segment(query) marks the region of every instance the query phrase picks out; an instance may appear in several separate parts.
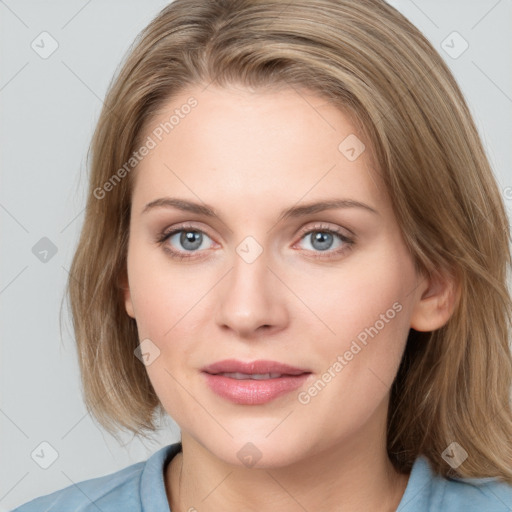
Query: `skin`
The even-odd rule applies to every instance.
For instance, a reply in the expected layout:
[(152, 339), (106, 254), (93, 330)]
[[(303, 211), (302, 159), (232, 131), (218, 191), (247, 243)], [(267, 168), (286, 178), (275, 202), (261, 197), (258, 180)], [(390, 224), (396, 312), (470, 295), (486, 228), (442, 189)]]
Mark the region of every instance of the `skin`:
[[(233, 510), (267, 511), (385, 511), (397, 509), (409, 477), (395, 471), (386, 453), (386, 421), (390, 390), (404, 350), (410, 327), (427, 332), (445, 325), (453, 311), (453, 282), (433, 281), (417, 273), (405, 245), (389, 199), (372, 162), (370, 146), (346, 116), (320, 96), (300, 89), (253, 91), (240, 86), (219, 87), (192, 87), (170, 100), (148, 129), (147, 135), (193, 95), (199, 103), (139, 164), (134, 183), (125, 288), (126, 313), (136, 319), (140, 340), (149, 338), (161, 352), (146, 370), (165, 409), (181, 428), (183, 450), (165, 469), (166, 490), (172, 512)], [(215, 394), (206, 386), (201, 367), (229, 357), (243, 360), (270, 359), (312, 371), (304, 387), (262, 405), (237, 405)], [(402, 308), (308, 404), (298, 402), (298, 391), (306, 390), (346, 351), (361, 332), (374, 324), (397, 302)], [(314, 201), (344, 198), (365, 203), (378, 213), (359, 208), (332, 209), (302, 217), (277, 221), (282, 209)], [(211, 205), (220, 219), (164, 207), (142, 213), (148, 203), (165, 195)], [(204, 233), (200, 248), (187, 251), (176, 234), (162, 244), (155, 241), (161, 232), (185, 222)], [(365, 143), (367, 149), (352, 162), (337, 147), (351, 133)], [(327, 251), (310, 234), (326, 228), (337, 228), (345, 236), (356, 235), (352, 247), (336, 237), (327, 240)], [(246, 237), (251, 235), (264, 251), (249, 264), (235, 250)], [(252, 468), (244, 465), (236, 454), (249, 441), (257, 447), (262, 456)], [(187, 260), (172, 259), (163, 247), (193, 256)]]

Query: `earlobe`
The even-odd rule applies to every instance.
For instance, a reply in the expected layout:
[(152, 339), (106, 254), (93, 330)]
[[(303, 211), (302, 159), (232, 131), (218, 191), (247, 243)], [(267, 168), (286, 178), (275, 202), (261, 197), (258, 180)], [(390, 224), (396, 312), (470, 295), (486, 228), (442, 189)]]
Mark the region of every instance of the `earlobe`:
[(132, 300), (131, 299), (131, 293), (129, 285), (126, 269), (121, 276), (119, 280), (119, 288), (121, 289), (125, 306), (126, 313), (132, 318), (136, 318), (135, 317)]
[(131, 299), (131, 295), (129, 287), (127, 287), (124, 292), (125, 294), (125, 308), (127, 313), (131, 318), (135, 318), (132, 301)]
[(444, 274), (429, 278), (427, 288), (423, 290), (421, 297), (415, 305), (411, 318), (411, 327), (417, 331), (424, 332), (430, 332), (441, 328), (447, 323), (453, 314), (459, 297), (459, 290), (454, 276)]

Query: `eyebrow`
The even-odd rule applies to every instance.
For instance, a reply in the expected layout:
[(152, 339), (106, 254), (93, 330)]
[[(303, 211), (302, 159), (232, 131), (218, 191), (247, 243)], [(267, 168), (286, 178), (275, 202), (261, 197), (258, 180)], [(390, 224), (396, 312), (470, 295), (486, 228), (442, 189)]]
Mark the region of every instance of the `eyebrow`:
[[(298, 206), (294, 206), (282, 211), (277, 222), (290, 218), (295, 218), (317, 213), (332, 209), (351, 208), (358, 208), (366, 210), (379, 216), (378, 211), (366, 204), (361, 202), (349, 199), (333, 199), (309, 203)], [(152, 201), (145, 205), (141, 215), (157, 208), (173, 208), (205, 216), (219, 219), (219, 217), (215, 212), (214, 208), (210, 206), (183, 199), (168, 197), (164, 197)]]

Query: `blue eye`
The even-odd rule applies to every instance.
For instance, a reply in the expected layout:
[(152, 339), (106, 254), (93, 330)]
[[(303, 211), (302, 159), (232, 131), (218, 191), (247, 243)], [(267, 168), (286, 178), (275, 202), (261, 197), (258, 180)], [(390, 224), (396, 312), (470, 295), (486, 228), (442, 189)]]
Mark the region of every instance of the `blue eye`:
[[(206, 233), (192, 226), (180, 226), (169, 231), (161, 233), (157, 239), (157, 243), (164, 246), (164, 250), (172, 257), (181, 260), (194, 257), (196, 253), (208, 248), (208, 243), (203, 247), (206, 239), (211, 239)], [(316, 226), (314, 229), (302, 233), (300, 240), (305, 240), (309, 238), (312, 249), (306, 249), (307, 252), (318, 253), (312, 256), (327, 259), (338, 256), (351, 248), (355, 242), (344, 235), (338, 230), (321, 226)], [(341, 247), (330, 249), (337, 238), (341, 243)], [(173, 243), (165, 244), (168, 240)]]
[[(337, 228), (333, 228), (319, 224), (319, 225), (314, 226), (314, 229), (308, 229), (302, 233), (301, 241), (309, 238), (312, 249), (307, 249), (307, 252), (312, 253), (311, 257), (326, 260), (340, 257), (353, 248), (355, 241), (345, 235)], [(341, 247), (330, 250), (335, 239), (338, 239), (341, 243)]]
[(204, 233), (197, 231), (185, 230), (181, 230), (177, 232), (175, 232), (172, 236), (168, 236), (171, 241), (174, 237), (178, 236), (177, 240), (181, 246), (187, 251), (194, 251), (200, 248), (203, 242)]
[(170, 244), (165, 246), (165, 250), (172, 256), (180, 259), (184, 259), (193, 256), (185, 254), (188, 252), (191, 253), (198, 252), (202, 245), (205, 239), (204, 237), (211, 238), (202, 231), (191, 227), (182, 226), (167, 232), (162, 233), (161, 237), (157, 240), (160, 244), (164, 244), (167, 240), (174, 241), (173, 246), (178, 245), (179, 249), (177, 250), (169, 247)]
[(332, 246), (336, 238), (337, 238), (343, 242), (347, 241), (347, 239), (343, 240), (339, 233), (336, 233), (330, 230), (320, 230), (316, 231), (310, 231), (302, 238), (306, 240), (309, 238), (314, 249), (322, 252), (329, 250)]

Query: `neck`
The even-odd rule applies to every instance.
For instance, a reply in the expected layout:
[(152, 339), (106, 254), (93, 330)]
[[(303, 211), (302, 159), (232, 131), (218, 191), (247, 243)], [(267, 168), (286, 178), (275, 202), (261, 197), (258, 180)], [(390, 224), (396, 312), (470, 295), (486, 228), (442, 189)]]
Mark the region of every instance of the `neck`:
[(292, 464), (283, 467), (251, 468), (226, 463), (189, 435), (182, 433), (182, 452), (175, 456), (167, 468), (165, 477), (167, 495), (172, 512), (211, 512), (221, 510), (225, 512), (244, 510), (274, 512), (285, 510), (314, 510), (318, 512), (326, 512), (342, 508), (346, 512), (361, 512), (369, 510), (384, 512), (394, 512), (399, 505), (408, 481), (408, 475), (398, 473), (387, 456), (384, 428), (378, 438), (370, 436), (367, 429), (339, 442), (339, 444), (318, 452), (313, 445), (309, 455)]

